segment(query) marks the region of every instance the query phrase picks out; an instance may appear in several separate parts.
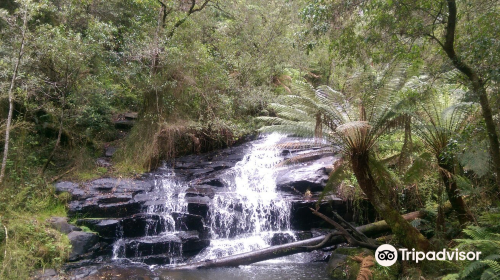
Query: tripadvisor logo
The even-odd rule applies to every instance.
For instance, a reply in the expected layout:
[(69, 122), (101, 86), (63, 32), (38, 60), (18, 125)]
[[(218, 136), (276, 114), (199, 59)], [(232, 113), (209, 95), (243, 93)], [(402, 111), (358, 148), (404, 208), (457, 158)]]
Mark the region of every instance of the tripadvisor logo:
[(460, 260), (462, 261), (466, 259), (470, 261), (475, 260), (479, 260), (479, 256), (481, 255), (481, 252), (459, 252), (458, 249), (447, 251), (449, 250), (444, 249), (440, 251), (430, 251), (426, 253), (421, 251), (415, 251), (415, 249), (409, 250), (405, 248), (401, 248), (398, 250), (394, 247), (388, 244), (385, 244), (378, 247), (375, 253), (375, 258), (378, 264), (385, 266), (390, 266), (394, 264), (398, 259), (398, 251), (401, 257), (401, 260), (406, 261), (413, 261), (417, 263), (420, 261), (427, 260), (431, 261)]

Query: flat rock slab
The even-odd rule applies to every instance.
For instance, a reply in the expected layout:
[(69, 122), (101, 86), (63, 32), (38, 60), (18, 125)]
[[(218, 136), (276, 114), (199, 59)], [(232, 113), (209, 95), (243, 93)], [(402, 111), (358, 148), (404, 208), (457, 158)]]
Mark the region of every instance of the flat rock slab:
[(141, 257), (159, 255), (163, 257), (168, 256), (178, 256), (187, 253), (192, 254), (200, 251), (209, 245), (209, 240), (200, 240), (198, 231), (191, 231), (189, 232), (181, 232), (173, 234), (158, 236), (145, 237), (134, 239), (130, 239), (125, 242), (125, 256), (128, 258), (137, 258)]
[(96, 203), (92, 198), (87, 201), (82, 202), (78, 201), (74, 201), (69, 204), (68, 217), (80, 216), (84, 217), (107, 218), (117, 218), (124, 217), (139, 213), (141, 212), (142, 207), (140, 203), (132, 201), (119, 203), (109, 204), (100, 204)]

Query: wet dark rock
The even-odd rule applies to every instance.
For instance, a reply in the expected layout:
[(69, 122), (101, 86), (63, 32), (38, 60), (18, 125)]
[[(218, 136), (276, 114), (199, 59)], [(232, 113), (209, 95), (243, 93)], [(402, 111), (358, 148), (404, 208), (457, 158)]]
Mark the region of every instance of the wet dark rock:
[(287, 233), (275, 233), (271, 239), (271, 245), (273, 246), (285, 244), (295, 241), (295, 238), (289, 234)]
[(324, 157), (311, 162), (303, 163), (297, 165), (282, 169), (279, 172), (276, 180), (277, 188), (282, 191), (289, 192), (305, 193), (308, 189), (312, 192), (322, 191), (326, 185), (328, 178), (328, 174), (325, 169), (325, 166), (332, 164), (337, 159), (329, 155), (328, 157)]
[(159, 255), (168, 253), (173, 255), (174, 254), (179, 254), (181, 249), (181, 239), (174, 235), (168, 235), (166, 236), (144, 237), (136, 239), (130, 240), (125, 244), (125, 257), (130, 258), (147, 256), (152, 255)]
[(91, 192), (112, 193), (130, 193), (134, 194), (151, 191), (153, 187), (151, 182), (141, 181), (129, 179), (103, 178), (86, 183), (85, 185)]
[(83, 202), (78, 201), (74, 201), (69, 204), (68, 217), (72, 217), (78, 215), (99, 218), (117, 218), (124, 217), (135, 214), (140, 213), (141, 209), (141, 204), (133, 201), (109, 204), (98, 204), (92, 200), (88, 200)]
[(115, 219), (80, 219), (75, 223), (78, 225), (87, 227), (93, 231), (97, 232), (101, 237), (115, 238), (119, 236), (120, 226), (120, 221)]
[(191, 187), (186, 190), (186, 197), (195, 197), (197, 196), (208, 197), (212, 199), (214, 198), (215, 194), (215, 193), (211, 186), (207, 185), (196, 185)]
[(52, 217), (47, 220), (47, 221), (50, 225), (50, 227), (59, 231), (62, 233), (67, 234), (73, 231), (81, 231), (81, 228), (79, 228), (75, 226), (68, 223), (66, 217)]
[(199, 252), (206, 247), (210, 245), (210, 241), (208, 240), (202, 240), (200, 239), (198, 231), (191, 231), (187, 232), (181, 232), (176, 235), (181, 239), (183, 243), (182, 248), (183, 253), (187, 253), (194, 254)]
[(156, 235), (162, 232), (169, 230), (173, 230), (174, 225), (171, 224), (161, 216), (154, 214), (147, 214), (141, 213), (122, 219), (121, 223), (123, 231), (123, 236), (128, 238), (132, 237), (136, 237)]
[(220, 178), (210, 178), (205, 180), (199, 181), (199, 185), (205, 185), (217, 187), (223, 187), (225, 186), (223, 182)]
[(206, 203), (202, 203), (199, 202), (195, 203), (188, 203), (188, 208), (187, 206), (188, 212), (189, 214), (198, 215), (204, 217), (202, 218), (207, 218), (209, 210), (209, 205)]
[(72, 252), (70, 253), (69, 260), (72, 261), (78, 260), (88, 253), (91, 248), (98, 242), (98, 236), (95, 234), (86, 232), (78, 231), (73, 231), (68, 234), (68, 238), (72, 246)]
[(180, 231), (193, 231), (203, 232), (204, 228), (203, 217), (199, 215), (195, 215), (186, 213), (182, 213), (174, 212), (171, 214), (175, 222), (175, 230)]
[[(317, 216), (313, 214), (310, 208), (316, 209), (316, 201), (293, 201), (291, 209), (291, 228), (295, 230), (310, 230), (311, 228), (324, 227), (330, 227), (324, 220)], [(331, 216), (329, 213), (332, 213), (333, 209), (331, 202), (325, 202), (320, 204), (319, 212), (320, 212), (326, 215)], [(338, 213), (342, 216), (343, 212)], [(341, 210), (340, 208), (335, 210)]]
[(99, 204), (107, 204), (116, 203), (127, 202), (131, 200), (132, 200), (133, 196), (132, 193), (122, 193), (118, 194), (114, 194), (109, 196), (104, 196), (98, 197), (97, 202)]

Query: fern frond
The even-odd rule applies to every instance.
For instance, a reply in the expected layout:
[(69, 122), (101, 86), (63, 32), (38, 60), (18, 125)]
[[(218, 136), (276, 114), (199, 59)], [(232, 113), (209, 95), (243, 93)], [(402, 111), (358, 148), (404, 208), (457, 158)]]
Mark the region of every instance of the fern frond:
[(500, 273), (496, 273), (493, 269), (489, 268), (484, 271), (481, 276), (481, 280), (496, 280), (500, 279)]
[(500, 263), (496, 262), (498, 261), (490, 260), (485, 260), (481, 261), (481, 262), (487, 265), (492, 269), (493, 269), (494, 272), (498, 274), (499, 272), (500, 274)]
[(487, 265), (488, 264), (481, 262), (483, 261), (474, 261), (465, 267), (463, 271), (460, 274), (461, 278), (465, 278), (474, 273), (476, 273), (480, 270), (484, 269)]

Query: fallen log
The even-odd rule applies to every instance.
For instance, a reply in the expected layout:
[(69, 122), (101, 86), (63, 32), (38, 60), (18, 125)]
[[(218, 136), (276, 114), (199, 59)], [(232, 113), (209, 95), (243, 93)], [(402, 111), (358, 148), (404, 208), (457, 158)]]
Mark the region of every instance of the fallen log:
[[(281, 257), (314, 250), (346, 242), (345, 237), (334, 233), (305, 240), (265, 248), (250, 252), (238, 254), (217, 259), (209, 260), (172, 267), (171, 270), (183, 270), (209, 268), (226, 267), (234, 267), (242, 265), (247, 265), (258, 262)], [(385, 221), (381, 221), (357, 227), (356, 230), (367, 236), (372, 236), (386, 232), (391, 229)], [(409, 221), (423, 217), (423, 213), (419, 211), (403, 215), (404, 219)], [(325, 243), (325, 239), (330, 239)]]

